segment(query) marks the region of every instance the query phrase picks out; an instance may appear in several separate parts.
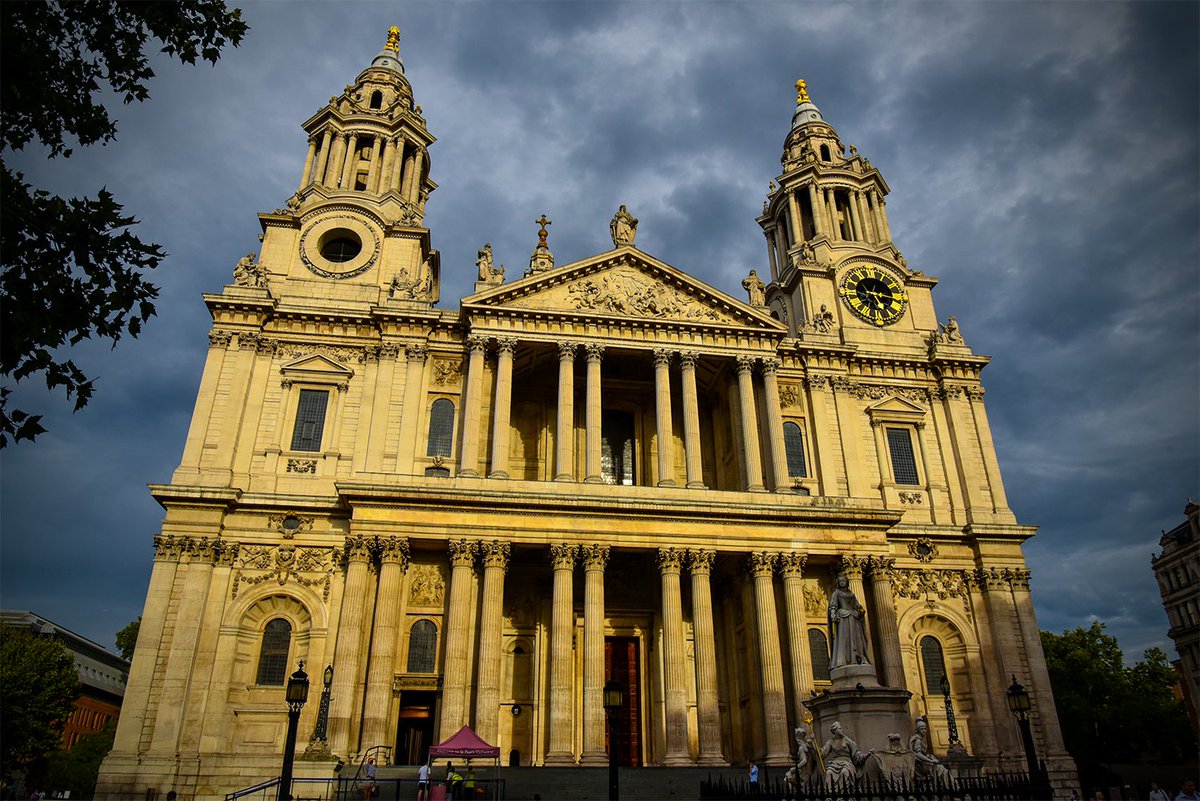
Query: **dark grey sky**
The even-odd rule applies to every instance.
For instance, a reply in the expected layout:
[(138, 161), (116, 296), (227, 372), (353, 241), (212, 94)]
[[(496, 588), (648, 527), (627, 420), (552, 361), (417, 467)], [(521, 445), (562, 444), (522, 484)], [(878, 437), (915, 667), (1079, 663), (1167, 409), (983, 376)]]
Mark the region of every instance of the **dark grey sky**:
[(1057, 631), (1102, 619), (1133, 657), (1151, 645), (1171, 646), (1149, 562), (1161, 530), (1179, 522), (1187, 495), (1200, 498), (1200, 200), (1200, 47), (1197, 3), (445, 3), (292, 3), (246, 4), (250, 35), (213, 68), (159, 63), (148, 104), (116, 108), (120, 141), (47, 164), (30, 152), (18, 161), (28, 177), (60, 193), (89, 194), (106, 185), (171, 256), (153, 276), (162, 287), (158, 316), (139, 340), (79, 347), (76, 358), (98, 381), (94, 401), (79, 414), (30, 385), (19, 398), (46, 411), (47, 435), (2, 453), (0, 604), (37, 612), (104, 644), (141, 610), (161, 513), (144, 484), (167, 481), (179, 460), (206, 349), (209, 319), (199, 293), (220, 290), (238, 257), (258, 247), (256, 213), (280, 207), (297, 186), (307, 146), (299, 124), (350, 82), (382, 46), (389, 24), (402, 27), (401, 57), (434, 136), (428, 222), (443, 265), (442, 308), (453, 308), (472, 287), (475, 251), (487, 240), (511, 274), (522, 270), (536, 239), (535, 217), (551, 216), (551, 246), (560, 265), (610, 248), (607, 222), (620, 202), (640, 218), (639, 248), (736, 296), (748, 267), (767, 273), (764, 238), (754, 221), (778, 163), (801, 76), (827, 120), (881, 170), (892, 189), (888, 209), (893, 236), (913, 267), (942, 279), (934, 297), (940, 319), (956, 314), (969, 346), (995, 360), (984, 372), (988, 408), (1011, 505), (1022, 523), (1042, 526), (1027, 548), (1041, 627)]

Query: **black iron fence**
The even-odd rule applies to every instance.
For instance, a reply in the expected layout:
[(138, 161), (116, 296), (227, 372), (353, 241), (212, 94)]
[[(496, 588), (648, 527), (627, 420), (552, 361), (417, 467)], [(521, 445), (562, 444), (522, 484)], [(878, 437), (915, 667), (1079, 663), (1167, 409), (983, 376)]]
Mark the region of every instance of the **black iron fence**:
[(933, 779), (899, 780), (863, 780), (853, 784), (827, 784), (819, 779), (799, 782), (795, 787), (780, 779), (752, 786), (745, 780), (732, 781), (723, 777), (715, 779), (711, 777), (701, 783), (699, 798), (704, 801), (824, 801), (1047, 801), (1052, 797), (1050, 787), (1040, 776), (1032, 781), (1025, 773), (997, 773), (984, 776), (959, 778), (950, 783), (940, 782)]

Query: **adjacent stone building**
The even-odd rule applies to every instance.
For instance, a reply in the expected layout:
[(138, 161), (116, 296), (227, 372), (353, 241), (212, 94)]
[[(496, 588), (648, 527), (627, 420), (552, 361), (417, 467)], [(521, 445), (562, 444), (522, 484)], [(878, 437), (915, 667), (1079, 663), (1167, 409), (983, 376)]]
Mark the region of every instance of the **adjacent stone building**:
[(1151, 560), (1170, 625), (1168, 633), (1175, 645), (1179, 660), (1176, 664), (1181, 673), (1182, 685), (1192, 726), (1199, 731), (1200, 711), (1200, 506), (1189, 498), (1184, 511), (1186, 519), (1169, 531), (1163, 533), (1159, 543), (1163, 551)]
[[(276, 773), (285, 733), (284, 682), (302, 659), (314, 677), (333, 665), (327, 739), (308, 750), (352, 760), (374, 745), (390, 746), (394, 763), (416, 764), (433, 744), (469, 724), (513, 765), (605, 765), (607, 734), (601, 688), (611, 679), (625, 687), (618, 760), (623, 764), (673, 766), (787, 762), (806, 699), (830, 687), (828, 597), (840, 572), (868, 611), (870, 659), (883, 685), (909, 690), (911, 717), (927, 716), (936, 753), (950, 747), (941, 678), (947, 676), (960, 739), (989, 768), (1025, 766), (1018, 727), (1006, 707), (1005, 690), (1014, 675), (1033, 693), (1036, 746), (1057, 777), (1073, 770), (1061, 740), (1020, 546), (1035, 530), (1017, 523), (1006, 499), (979, 380), (988, 358), (972, 352), (953, 317), (939, 325), (930, 294), (938, 280), (910, 267), (892, 241), (884, 201), (889, 187), (866, 158), (844, 144), (799, 83), (797, 106), (761, 216), (769, 267), (745, 280), (748, 302), (703, 283), (636, 244), (638, 220), (622, 206), (609, 224), (614, 248), (568, 265), (555, 263), (545, 219), (524, 275), (504, 275), (486, 245), (478, 253), (478, 283), (456, 310), (439, 309), (441, 262), (425, 223), (433, 141), (404, 73), (394, 28), (385, 48), (348, 88), (303, 124), (309, 137), (298, 190), (282, 208), (261, 215), (263, 246), (236, 265), (233, 284), (203, 298), (213, 317), (208, 354), (181, 463), (169, 482), (150, 487), (165, 512), (121, 726), (100, 780), (113, 798), (172, 788), (183, 798), (213, 798)], [(300, 718), (302, 744), (317, 724), (315, 693)], [(328, 775), (328, 762), (298, 768)]]

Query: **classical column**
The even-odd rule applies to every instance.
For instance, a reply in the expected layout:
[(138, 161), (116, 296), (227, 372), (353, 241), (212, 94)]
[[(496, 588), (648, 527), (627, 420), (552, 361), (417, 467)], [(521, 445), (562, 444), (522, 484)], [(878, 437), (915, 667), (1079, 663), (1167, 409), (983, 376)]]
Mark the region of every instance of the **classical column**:
[(550, 640), (549, 744), (545, 760), (545, 765), (571, 765), (575, 763), (573, 751), (573, 706), (572, 679), (574, 664), (572, 656), (572, 642), (574, 619), (572, 590), (573, 572), (578, 546), (571, 544), (554, 544), (549, 547), (553, 568), (553, 592)]
[[(839, 566), (839, 572), (847, 578), (849, 589), (860, 603), (866, 598), (863, 581), (863, 574), (868, 562), (867, 558), (853, 555), (841, 555)], [(867, 640), (868, 658), (871, 663), (878, 666), (879, 662), (877, 645), (871, 642), (868, 635)], [(872, 622), (869, 616), (864, 622), (864, 628), (868, 630)]]
[(765, 491), (762, 474), (757, 418), (752, 381), (752, 373), (754, 358), (749, 356), (738, 356), (737, 361), (737, 376), (741, 423), (747, 482), (747, 490), (753, 492)]
[(663, 661), (664, 665), (666, 721), (666, 747), (663, 764), (667, 766), (692, 765), (688, 747), (686, 667), (686, 655), (683, 628), (680, 577), (685, 550), (661, 547), (656, 556), (661, 575), (662, 617), (664, 648)]
[(755, 552), (750, 555), (750, 566), (754, 579), (754, 589), (761, 671), (763, 717), (766, 740), (766, 754), (763, 761), (769, 765), (784, 765), (790, 763), (790, 751), (778, 621), (776, 612), (773, 574), (777, 558), (775, 553)]
[[(993, 638), (993, 627), (983, 595), (983, 578), (978, 570), (963, 570), (962, 575), (971, 612), (975, 620), (979, 646), (976, 659), (970, 662), (968, 674), (972, 693), (978, 704), (980, 722), (972, 726), (973, 750), (977, 753), (998, 753), (1003, 750), (1016, 755), (1022, 750), (1017, 740), (1016, 728), (1009, 723), (1011, 717), (1006, 700), (989, 688), (1005, 686), (1006, 677), (1012, 674), (1005, 674)], [(1008, 742), (1007, 748), (1000, 745), (1002, 739)]]
[(699, 752), (698, 765), (728, 765), (722, 754), (717, 671), (711, 585), (710, 577), (716, 553), (709, 550), (688, 550), (691, 579), (693, 628), (697, 693), (697, 713)]
[(342, 172), (339, 186), (343, 189), (352, 189), (351, 179), (357, 162), (357, 149), (358, 133), (350, 133), (347, 148), (343, 158)]
[(807, 555), (794, 551), (780, 553), (778, 562), (782, 578), (786, 608), (789, 654), (791, 663), (793, 711), (795, 721), (802, 721), (807, 711), (802, 702), (808, 699), (814, 686), (811, 654), (808, 642), (806, 611), (803, 590), (803, 571), (806, 564)]
[(475, 726), (476, 733), (489, 743), (497, 742), (498, 732), (499, 705), (502, 644), (504, 581), (510, 553), (510, 543), (493, 539), (480, 545), (484, 568), (483, 576), (481, 620), (478, 647), (478, 669)]
[(478, 547), (476, 543), (465, 539), (450, 540), (448, 545), (451, 567), (448, 617), (444, 625), (444, 681), (443, 686), (440, 742), (450, 737), (468, 722), (469, 701), (467, 697), (469, 680), (468, 653), (474, 632), (470, 630), (474, 560)]
[(769, 264), (773, 281), (778, 281), (780, 273), (780, 263), (777, 259), (777, 250), (774, 239), (774, 227), (764, 229), (764, 233), (768, 249)]
[[(837, 475), (840, 462), (838, 448), (834, 446), (837, 434), (833, 429), (833, 423), (830, 419), (829, 408), (831, 401), (829, 389), (830, 384), (829, 377), (822, 375), (814, 375), (810, 373), (802, 380), (808, 392), (808, 406), (812, 422), (810, 441), (814, 464), (810, 467), (810, 474), (818, 480), (818, 495), (833, 496), (842, 494), (838, 486)], [(832, 416), (836, 421), (836, 413)]]
[(858, 205), (859, 217), (865, 240), (872, 243), (878, 242), (878, 238), (867, 203), (865, 192), (860, 190), (855, 192), (855, 198)]
[(400, 475), (411, 475), (415, 468), (414, 460), (416, 455), (419, 441), (418, 430), (419, 423), (425, 418), (424, 389), (423, 385), (428, 347), (423, 343), (407, 344), (404, 349), (406, 364), (396, 472)]
[(310, 183), (312, 175), (312, 170), (316, 153), (317, 142), (315, 138), (310, 137), (308, 141), (308, 147), (301, 180), (299, 185), (298, 190), (302, 190)]
[(821, 211), (821, 207), (815, 182), (809, 182), (807, 186), (809, 194), (810, 203), (813, 213), (814, 226), (817, 235), (825, 234), (827, 226), (824, 213)]
[(516, 338), (503, 337), (498, 339), (497, 371), (493, 409), (492, 449), (490, 478), (509, 478), (508, 470), (513, 359), (516, 345)]
[(604, 346), (596, 344), (587, 344), (586, 349), (587, 362), (585, 424), (586, 431), (585, 466), (585, 483), (602, 483), (602, 422), (601, 363), (604, 353)]
[(704, 489), (701, 449), (699, 412), (695, 370), (698, 357), (698, 353), (685, 351), (680, 353), (684, 423), (687, 487)]
[(324, 184), (325, 180), (325, 174), (329, 159), (330, 149), (332, 146), (332, 132), (330, 128), (326, 127), (322, 135), (322, 139), (318, 156), (311, 180), (313, 183)]
[(654, 349), (658, 455), (658, 487), (676, 487), (674, 479), (674, 465), (673, 428), (671, 416), (671, 409), (669, 369), (672, 352), (667, 349)]
[(791, 224), (792, 242), (797, 243), (804, 241), (802, 223), (799, 204), (795, 190), (788, 190), (789, 211)]
[(605, 711), (603, 706), (604, 670), (604, 624), (605, 614), (604, 573), (611, 549), (606, 545), (592, 544), (581, 547), (580, 552), (584, 567), (585, 579), (583, 657), (583, 749), (581, 764), (603, 765), (609, 763), (605, 747)]
[(176, 626), (169, 647), (150, 747), (151, 752), (178, 752), (187, 686), (193, 670), (200, 628), (214, 566), (215, 549), (218, 541), (200, 537), (180, 537), (182, 586), (176, 620), (188, 621), (190, 625)]
[(406, 201), (411, 197), (413, 180), (413, 166), (415, 162), (415, 152), (416, 146), (414, 142), (413, 147), (405, 146), (405, 154), (402, 160), (402, 169), (400, 191), (401, 197)]
[(135, 650), (135, 658), (131, 666), (113, 747), (114, 753), (132, 753), (138, 750), (147, 711), (152, 684), (172, 589), (180, 557), (180, 543), (174, 536), (164, 535), (154, 537), (155, 553), (147, 598)]
[(831, 237), (833, 241), (841, 241), (842, 235), (834, 191), (832, 188), (825, 188), (826, 203), (831, 223)]
[(886, 202), (882, 195), (878, 195), (876, 206), (877, 214), (880, 222), (881, 228), (887, 240), (891, 242), (892, 238), (886, 214)]
[(855, 241), (864, 241), (865, 239), (861, 222), (859, 218), (859, 211), (855, 191), (850, 189), (847, 193), (847, 206), (850, 217), (852, 235)]
[(325, 169), (323, 173), (323, 184), (328, 187), (340, 187), (340, 179), (348, 137), (347, 133), (334, 133), (329, 154), (325, 159)]
[(479, 435), (482, 413), (482, 389), (484, 361), (488, 338), (472, 334), (468, 339), (469, 356), (463, 407), (461, 446), (458, 475), (468, 477), (479, 477)]
[(377, 194), (377, 186), (381, 173), (382, 137), (376, 134), (373, 138), (373, 145), (371, 161), (369, 166), (366, 187), (367, 191)]
[(329, 716), (329, 741), (331, 753), (348, 758), (357, 747), (350, 744), (351, 718), (355, 708), (356, 687), (361, 674), (360, 661), (363, 632), (367, 630), (367, 621), (362, 619), (363, 611), (367, 606), (370, 578), (368, 569), (373, 542), (362, 536), (351, 536), (346, 541), (347, 562), (345, 586), (337, 631), (334, 660), (335, 668)]
[(1029, 587), (1030, 570), (1022, 568), (1004, 571), (1011, 585), (1013, 600), (1031, 682), (1030, 692), (1034, 699), (1034, 710), (1041, 722), (1040, 733), (1047, 750), (1058, 757), (1066, 753), (1052, 692), (1051, 685)]
[(403, 595), (404, 577), (409, 563), (409, 542), (406, 538), (388, 537), (377, 540), (380, 563), (379, 579), (365, 695), (362, 745), (363, 749), (392, 743), (395, 731), (389, 732), (389, 723), (396, 655), (401, 622), (404, 618), (406, 604)]
[(573, 384), (574, 368), (574, 355), (577, 345), (570, 342), (559, 342), (559, 374), (556, 443), (556, 470), (554, 481), (574, 481), (574, 388)]
[(964, 389), (974, 420), (976, 436), (979, 442), (989, 489), (992, 499), (993, 510), (998, 513), (1009, 513), (1008, 506), (993, 439), (983, 399), (984, 395), (984, 387), (976, 385), (967, 385)]
[[(1022, 643), (1010, 586), (1004, 569), (983, 567), (978, 570), (977, 579), (983, 591), (983, 605), (990, 628), (992, 643), (991, 652), (998, 663), (1000, 674), (999, 686), (1006, 686), (1013, 676), (1020, 674), (1022, 683), (1026, 684), (1024, 667), (1020, 658)], [(1009, 756), (1001, 761), (1002, 768), (1025, 770), (1020, 741), (1016, 725), (998, 725), (997, 732), (1001, 752)], [(1004, 710), (997, 710), (993, 716), (998, 720), (1012, 719)]]
[(781, 359), (772, 357), (762, 359), (762, 372), (764, 384), (764, 392), (768, 425), (768, 441), (771, 458), (775, 492), (784, 492), (790, 490), (787, 460), (783, 432), (782, 408), (779, 396), (777, 374), (781, 364)]
[(423, 182), (423, 164), (425, 152), (423, 148), (418, 147), (414, 155), (413, 164), (413, 179), (410, 188), (411, 195), (409, 199), (411, 203), (418, 203)]
[(898, 633), (896, 612), (892, 588), (892, 577), (894, 570), (895, 560), (891, 558), (872, 556), (867, 564), (871, 586), (871, 604), (870, 609), (875, 639), (878, 678), (883, 686), (906, 689), (900, 641)]
[(393, 157), (388, 186), (388, 190), (399, 190), (403, 166), (405, 159), (405, 141), (402, 137), (398, 136), (393, 139)]

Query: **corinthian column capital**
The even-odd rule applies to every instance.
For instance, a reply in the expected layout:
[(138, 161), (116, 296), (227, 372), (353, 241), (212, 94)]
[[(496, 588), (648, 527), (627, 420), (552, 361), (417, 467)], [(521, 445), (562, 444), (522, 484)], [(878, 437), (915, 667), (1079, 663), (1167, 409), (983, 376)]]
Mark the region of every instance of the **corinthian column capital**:
[(689, 549), (688, 554), (689, 564), (689, 568), (693, 575), (710, 575), (715, 562), (715, 552), (711, 550)]
[(475, 542), (464, 539), (452, 540), (448, 543), (451, 564), (456, 567), (463, 566), (469, 567), (473, 565), (478, 546)]
[(603, 571), (607, 564), (610, 553), (610, 546), (594, 544), (580, 546), (580, 555), (586, 572), (596, 570)]
[(778, 563), (781, 574), (786, 577), (790, 577), (801, 578), (807, 561), (807, 555), (793, 551), (779, 554), (779, 559)]
[(748, 566), (751, 572), (755, 577), (768, 576), (772, 575), (778, 560), (778, 554), (770, 552), (752, 552), (748, 559)]
[(578, 553), (579, 547), (573, 544), (560, 543), (560, 544), (550, 544), (550, 555), (552, 564), (556, 570), (561, 569), (571, 570), (574, 566)]
[(657, 554), (657, 564), (661, 573), (678, 573), (681, 571), (683, 562), (686, 552), (684, 549), (677, 549), (673, 547), (659, 548)]
[(509, 543), (505, 541), (493, 540), (480, 544), (480, 550), (485, 568), (489, 567), (507, 570), (511, 547)]

